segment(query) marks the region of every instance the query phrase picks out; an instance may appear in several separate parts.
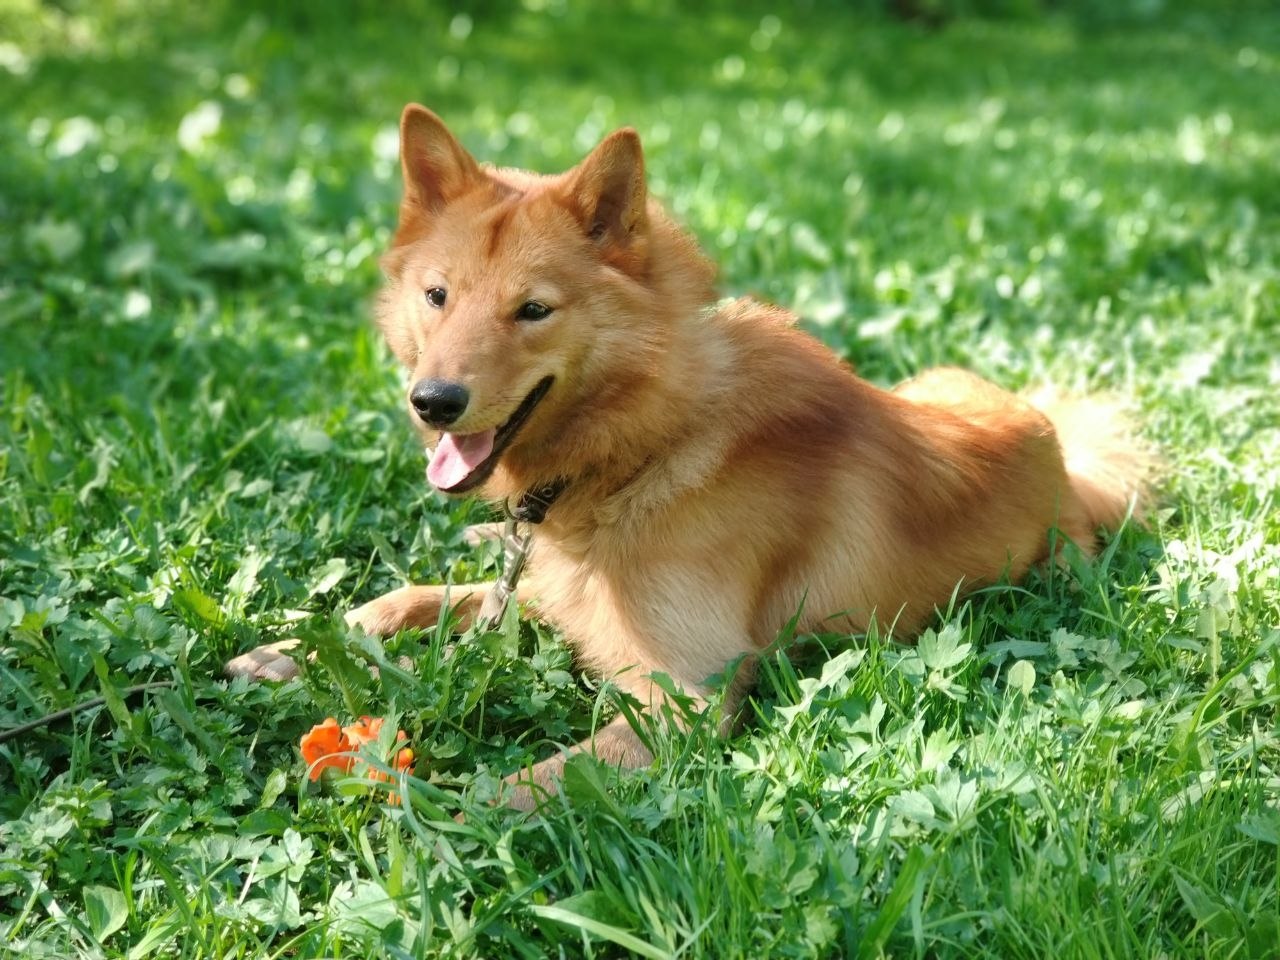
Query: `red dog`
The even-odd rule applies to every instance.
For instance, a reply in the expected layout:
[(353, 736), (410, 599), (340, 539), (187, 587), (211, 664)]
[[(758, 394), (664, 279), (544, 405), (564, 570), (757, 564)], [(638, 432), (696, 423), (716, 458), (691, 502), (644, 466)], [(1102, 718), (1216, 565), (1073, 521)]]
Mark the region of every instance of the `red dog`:
[[(1019, 575), (1048, 555), (1051, 527), (1090, 551), (1098, 529), (1120, 525), (1143, 490), (1150, 460), (1116, 411), (1096, 401), (1044, 409), (959, 369), (934, 369), (888, 392), (863, 381), (779, 309), (746, 299), (718, 305), (711, 264), (647, 192), (640, 140), (629, 128), (611, 134), (578, 167), (554, 177), (479, 166), (430, 110), (410, 104), (401, 123), (404, 193), (376, 319), (408, 373), (410, 418), (435, 449), (427, 475), (442, 492), (511, 502), (548, 484), (559, 493), (536, 530), (529, 572), (519, 594), (569, 639), (583, 662), (651, 706), (664, 696), (648, 675), (662, 671), (695, 696), (733, 659), (760, 651), (800, 608), (800, 627), (864, 631), (873, 618), (909, 636), (955, 591)], [(397, 589), (353, 611), (348, 619), (377, 635), (435, 623), (446, 593), (441, 585)], [(645, 765), (652, 758), (621, 716), (579, 746), (614, 764)], [(530, 804), (529, 782), (545, 788), (564, 764), (560, 755), (537, 763), (513, 799)], [(475, 614), (486, 585), (450, 588), (464, 620)], [(242, 671), (280, 676), (280, 661), (259, 650), (238, 662)]]

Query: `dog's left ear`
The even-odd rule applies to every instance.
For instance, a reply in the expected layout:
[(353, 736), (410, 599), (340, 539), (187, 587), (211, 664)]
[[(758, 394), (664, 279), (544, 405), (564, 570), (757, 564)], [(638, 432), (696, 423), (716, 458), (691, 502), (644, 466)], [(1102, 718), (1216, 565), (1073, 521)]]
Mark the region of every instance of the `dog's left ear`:
[(623, 128), (606, 137), (569, 175), (568, 190), (588, 235), (602, 245), (629, 245), (645, 234), (647, 191), (645, 181), (643, 153), (639, 136), (633, 128)]

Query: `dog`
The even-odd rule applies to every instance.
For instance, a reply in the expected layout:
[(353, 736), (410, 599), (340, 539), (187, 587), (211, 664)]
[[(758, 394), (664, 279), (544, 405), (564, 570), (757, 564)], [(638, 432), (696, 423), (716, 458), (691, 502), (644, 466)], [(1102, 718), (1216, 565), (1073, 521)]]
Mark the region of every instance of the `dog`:
[[(446, 495), (474, 494), (509, 505), (542, 489), (555, 494), (536, 530), (519, 599), (561, 630), (586, 668), (610, 679), (651, 711), (670, 697), (651, 675), (664, 674), (697, 703), (706, 703), (709, 679), (742, 662), (723, 694), (728, 717), (751, 682), (749, 664), (799, 612), (796, 629), (863, 633), (874, 622), (908, 638), (962, 590), (1017, 577), (1049, 558), (1055, 531), (1090, 553), (1102, 528), (1116, 529), (1143, 506), (1152, 460), (1117, 407), (1096, 399), (1037, 405), (958, 368), (932, 369), (888, 391), (866, 382), (779, 309), (746, 298), (719, 302), (711, 262), (647, 191), (641, 139), (629, 128), (609, 134), (577, 167), (555, 176), (481, 166), (429, 109), (410, 103), (400, 121), (403, 194), (375, 314), (390, 349), (408, 371), (408, 416), (434, 450), (426, 475)], [(476, 616), (488, 586), (406, 586), (357, 608), (347, 618), (376, 636), (437, 623), (447, 599), (464, 626)], [(610, 764), (645, 767), (653, 758), (621, 714), (568, 752), (589, 751)], [(554, 785), (566, 760), (562, 753), (511, 777), (511, 803), (527, 808)], [(276, 648), (241, 657), (236, 672), (282, 677), (292, 670)]]

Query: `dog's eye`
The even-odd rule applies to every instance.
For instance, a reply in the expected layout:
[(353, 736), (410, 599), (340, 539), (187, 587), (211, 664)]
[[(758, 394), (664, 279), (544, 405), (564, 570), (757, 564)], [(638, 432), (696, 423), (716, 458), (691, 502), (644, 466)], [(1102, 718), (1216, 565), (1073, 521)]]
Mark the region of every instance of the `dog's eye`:
[(445, 289), (438, 287), (433, 287), (425, 290), (425, 297), (428, 304), (433, 307), (438, 309), (443, 307), (446, 301), (447, 295)]
[(517, 318), (523, 320), (536, 321), (544, 319), (552, 313), (552, 308), (538, 301), (528, 301), (521, 306), (517, 312)]

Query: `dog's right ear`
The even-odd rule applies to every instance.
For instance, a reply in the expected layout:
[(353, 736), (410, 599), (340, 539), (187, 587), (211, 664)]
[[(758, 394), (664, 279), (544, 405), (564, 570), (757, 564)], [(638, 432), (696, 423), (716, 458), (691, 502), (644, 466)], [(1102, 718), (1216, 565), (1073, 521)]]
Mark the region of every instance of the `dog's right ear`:
[(450, 132), (437, 115), (421, 105), (410, 103), (403, 110), (400, 126), (400, 151), (404, 185), (398, 241), (406, 231), (406, 227), (425, 216), (434, 213), (469, 189), (483, 174), (475, 160)]

